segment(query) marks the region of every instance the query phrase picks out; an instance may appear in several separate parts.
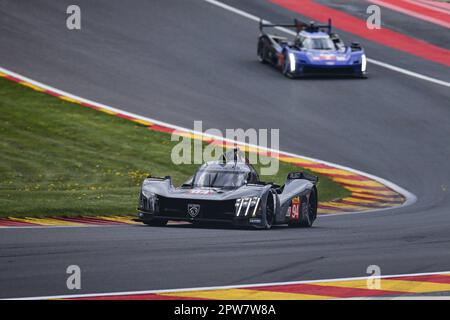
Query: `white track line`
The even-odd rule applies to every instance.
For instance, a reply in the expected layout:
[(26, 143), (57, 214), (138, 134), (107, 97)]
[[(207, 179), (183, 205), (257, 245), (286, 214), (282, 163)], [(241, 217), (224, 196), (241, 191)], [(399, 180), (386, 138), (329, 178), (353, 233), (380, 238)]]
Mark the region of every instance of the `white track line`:
[[(332, 279), (312, 280), (266, 283), (250, 284), (240, 285), (218, 286), (200, 287), (176, 289), (164, 289), (141, 291), (132, 291), (122, 292), (104, 293), (84, 294), (64, 295), (46, 296), (2, 299), (5, 300), (34, 300), (57, 299), (82, 298), (95, 297), (101, 296), (104, 297), (110, 296), (131, 295), (173, 293), (191, 291), (216, 290), (231, 289), (239, 289), (253, 287), (275, 286), (284, 285), (311, 284), (322, 282), (352, 281), (357, 280), (366, 280), (373, 277), (371, 276), (364, 276), (362, 277), (358, 277), (338, 278)], [(418, 273), (389, 275), (380, 276), (380, 279), (396, 277), (419, 276), (435, 275), (440, 274), (450, 274), (450, 271), (443, 271), (441, 272)]]
[[(417, 198), (414, 194), (390, 181), (352, 168), (325, 161), (310, 157), (303, 156), (296, 154), (259, 146), (252, 144), (236, 141), (213, 135), (195, 131), (191, 129), (185, 128), (178, 126), (154, 119), (135, 114), (127, 111), (109, 106), (80, 97), (69, 93), (44, 84), (4, 68), (0, 67), (0, 72), (36, 86), (70, 98), (82, 102), (131, 117), (156, 124), (157, 125), (164, 126), (175, 130), (182, 131), (197, 135), (202, 135), (209, 138), (236, 144), (237, 145), (245, 146), (255, 148), (268, 153), (277, 154), (304, 159), (331, 166), (339, 169), (346, 170), (353, 173), (364, 176), (370, 179), (375, 180), (405, 197), (406, 201), (403, 205), (394, 207), (397, 208), (410, 205), (416, 202)], [(381, 209), (377, 209), (365, 211), (363, 212), (376, 211), (383, 211), (391, 208), (383, 208)], [(332, 214), (335, 216), (340, 214)]]
[[(450, 87), (450, 82), (448, 82), (434, 78), (421, 74), (398, 67), (384, 62), (369, 58), (367, 58), (367, 61), (378, 66), (410, 76), (436, 84), (448, 87)], [(259, 23), (261, 18), (244, 11), (215, 0), (202, 0), (211, 4), (234, 13), (251, 20), (255, 21)], [(286, 28), (280, 27), (276, 27), (277, 30), (284, 32), (291, 35), (296, 35), (296, 32)], [(264, 23), (269, 23), (271, 21), (263, 20)]]

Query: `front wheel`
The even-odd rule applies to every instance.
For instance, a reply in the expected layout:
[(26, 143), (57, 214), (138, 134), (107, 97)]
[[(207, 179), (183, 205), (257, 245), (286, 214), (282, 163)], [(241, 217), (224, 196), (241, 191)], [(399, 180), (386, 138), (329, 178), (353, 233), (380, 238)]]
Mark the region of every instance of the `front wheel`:
[(272, 194), (269, 194), (266, 206), (266, 220), (265, 229), (271, 229), (272, 225), (273, 227), (275, 216), (275, 206), (273, 196)]

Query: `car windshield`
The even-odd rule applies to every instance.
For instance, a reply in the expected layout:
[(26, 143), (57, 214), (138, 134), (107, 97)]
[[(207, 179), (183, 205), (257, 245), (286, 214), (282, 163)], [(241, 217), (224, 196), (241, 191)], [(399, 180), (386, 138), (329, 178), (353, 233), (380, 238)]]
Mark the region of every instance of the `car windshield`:
[(247, 173), (244, 171), (208, 170), (199, 170), (195, 176), (193, 182), (193, 187), (201, 187), (224, 188), (237, 188), (245, 184), (245, 181)]
[(317, 37), (315, 38), (305, 38), (303, 42), (303, 47), (307, 49), (320, 50), (331, 50), (335, 49), (335, 47), (333, 41), (328, 37)]

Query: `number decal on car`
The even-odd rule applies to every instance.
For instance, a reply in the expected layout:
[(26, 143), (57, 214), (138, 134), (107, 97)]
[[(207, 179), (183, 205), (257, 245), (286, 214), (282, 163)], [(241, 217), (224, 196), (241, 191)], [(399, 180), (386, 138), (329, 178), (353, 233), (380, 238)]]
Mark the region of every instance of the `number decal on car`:
[(300, 202), (301, 202), (299, 197), (294, 197), (291, 202), (290, 213), (290, 218), (293, 220), (299, 220)]

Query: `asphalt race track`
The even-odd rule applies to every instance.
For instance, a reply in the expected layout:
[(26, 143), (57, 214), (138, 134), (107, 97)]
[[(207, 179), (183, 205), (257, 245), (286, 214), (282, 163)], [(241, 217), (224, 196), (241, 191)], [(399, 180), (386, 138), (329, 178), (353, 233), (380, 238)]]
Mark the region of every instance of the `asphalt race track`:
[[(82, 9), (82, 31), (68, 31), (65, 26), (65, 10), (72, 1), (26, 1), (4, 0), (0, 3), (0, 66), (68, 92), (132, 112), (192, 129), (194, 120), (203, 120), (203, 128), (280, 128), (280, 149), (341, 164), (385, 178), (416, 194), (419, 200), (411, 206), (381, 212), (320, 218), (313, 229), (291, 229), (279, 227), (267, 232), (221, 228), (120, 226), (109, 227), (0, 229), (0, 298), (52, 295), (73, 293), (66, 289), (66, 266), (76, 264), (82, 268), (82, 290), (75, 293), (93, 293), (229, 285), (360, 276), (365, 276), (368, 265), (380, 265), (383, 274), (450, 271), (450, 88), (370, 64), (368, 80), (338, 79), (310, 79), (289, 81), (274, 69), (259, 64), (256, 59), (257, 23), (201, 0), (136, 0), (128, 2), (116, 0), (81, 0), (77, 3)], [(369, 57), (445, 81), (450, 81), (448, 67), (357, 38), (363, 44)], [(271, 21), (290, 20), (294, 14), (271, 3), (254, 0), (250, 1), (227, 1), (232, 5)], [(449, 37), (444, 28), (426, 25), (443, 36), (433, 36), (432, 43), (448, 47)], [(356, 38), (344, 33), (345, 41)]]

